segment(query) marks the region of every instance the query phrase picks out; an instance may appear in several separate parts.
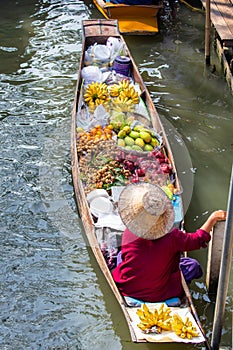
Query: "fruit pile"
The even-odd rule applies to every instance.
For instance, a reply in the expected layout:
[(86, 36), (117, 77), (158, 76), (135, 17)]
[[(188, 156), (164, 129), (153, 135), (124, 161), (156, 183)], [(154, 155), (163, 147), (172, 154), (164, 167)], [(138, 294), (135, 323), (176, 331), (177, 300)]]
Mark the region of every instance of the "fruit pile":
[(168, 159), (162, 150), (155, 150), (151, 151), (139, 156), (131, 153), (132, 152), (128, 153), (123, 150), (117, 153), (116, 158), (120, 163), (124, 165), (124, 168), (130, 170), (131, 174), (130, 180), (133, 184), (133, 182), (137, 182), (142, 180), (148, 182), (161, 186), (170, 198), (176, 193), (176, 189), (171, 182), (172, 174), (172, 167)]
[(77, 150), (79, 161), (80, 177), (83, 182), (86, 195), (91, 191), (97, 188), (109, 189), (113, 186), (129, 184), (129, 177), (131, 176), (131, 172), (118, 162), (116, 155), (118, 150), (115, 142), (112, 138), (113, 133), (111, 124), (103, 127), (100, 124), (88, 131), (84, 131), (81, 127), (77, 129)]
[(109, 124), (111, 124), (115, 132), (117, 133), (125, 126), (130, 126), (135, 119), (134, 115), (130, 113), (125, 113), (121, 111), (120, 112), (114, 111), (113, 111), (110, 117)]
[(139, 103), (139, 95), (132, 84), (130, 84), (129, 80), (124, 79), (117, 84), (113, 84), (110, 88), (110, 96), (115, 97), (113, 101), (113, 109), (125, 112), (133, 111), (134, 109), (134, 105)]
[(187, 316), (184, 321), (179, 315), (175, 313), (173, 316), (171, 323), (171, 327), (175, 334), (182, 338), (186, 338), (191, 339), (194, 337), (198, 337), (199, 334), (198, 333), (196, 327), (194, 327), (192, 323)]
[(184, 321), (176, 312), (172, 316), (170, 308), (163, 304), (162, 303), (158, 310), (156, 307), (153, 311), (149, 310), (148, 306), (144, 303), (141, 308), (136, 311), (137, 315), (139, 316), (140, 322), (137, 326), (145, 333), (160, 333), (163, 331), (173, 331), (178, 336), (184, 339), (185, 338), (191, 339), (199, 336), (197, 329), (189, 319), (187, 316)]
[(144, 181), (159, 185), (171, 199), (176, 192), (176, 189), (172, 183), (172, 167), (163, 150), (154, 150), (150, 152), (145, 152), (139, 156), (132, 153), (123, 148), (120, 150), (113, 138), (115, 134), (112, 123), (104, 126), (98, 125), (85, 132), (81, 127), (77, 128), (77, 153), (78, 153), (81, 176), (85, 186), (85, 192), (87, 193), (96, 188), (110, 189), (114, 185), (123, 185), (140, 181)]
[(140, 322), (137, 326), (138, 326), (141, 330), (146, 332), (151, 330), (152, 327), (156, 327), (151, 331), (155, 331), (157, 333), (161, 333), (163, 329), (164, 330), (171, 330), (171, 314), (170, 316), (171, 311), (170, 308), (163, 304), (158, 308), (160, 309), (155, 308), (154, 311), (150, 311), (147, 305), (143, 304), (141, 308), (136, 311), (137, 315), (139, 316)]
[(111, 140), (113, 136), (113, 129), (112, 125), (107, 125), (103, 127), (101, 125), (97, 125), (89, 131), (86, 131), (80, 127), (76, 129), (77, 133), (77, 149), (78, 155), (83, 154), (84, 154), (89, 150), (95, 149), (100, 141), (102, 141)]
[(116, 84), (114, 84), (109, 86), (102, 82), (93, 82), (87, 85), (85, 89), (84, 96), (84, 100), (88, 107), (90, 112), (93, 113), (96, 107), (102, 104), (106, 110), (109, 110), (111, 99), (113, 96), (112, 102), (112, 106), (113, 110), (117, 110), (125, 112), (134, 111), (135, 105), (139, 103), (139, 95), (132, 84), (130, 84), (129, 80), (125, 79)]
[(119, 147), (122, 147), (129, 151), (146, 152), (152, 151), (157, 147), (161, 146), (161, 141), (159, 136), (152, 130), (146, 127), (145, 125), (141, 124), (137, 121), (132, 113), (123, 113), (122, 111), (118, 113), (117, 112), (113, 113), (110, 119), (109, 123), (112, 125), (113, 129), (117, 135), (117, 143)]
[(105, 83), (99, 82), (91, 82), (93, 83), (87, 85), (84, 95), (84, 100), (87, 104), (91, 112), (94, 112), (95, 108), (99, 105), (102, 104), (107, 109), (108, 109), (110, 98), (107, 85)]
[(127, 150), (133, 151), (132, 150), (140, 152), (148, 152), (154, 150), (154, 148), (160, 146), (160, 143), (156, 137), (155, 133), (151, 130), (146, 128), (142, 125), (136, 125), (132, 128), (129, 126), (125, 126), (119, 131), (117, 135), (118, 139), (118, 146), (123, 147)]

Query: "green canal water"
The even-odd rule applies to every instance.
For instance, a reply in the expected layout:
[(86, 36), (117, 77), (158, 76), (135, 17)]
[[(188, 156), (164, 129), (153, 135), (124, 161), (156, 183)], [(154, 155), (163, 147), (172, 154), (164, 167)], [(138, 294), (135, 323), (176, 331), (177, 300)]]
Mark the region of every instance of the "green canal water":
[[(0, 0), (1, 37), (0, 50), (0, 121), (1, 165), (0, 169), (1, 187), (0, 207), (1, 223), (0, 264), (1, 268), (0, 283), (1, 292), (0, 305), (0, 349), (34, 350), (41, 349), (57, 350), (152, 349), (202, 349), (202, 345), (170, 345), (132, 344), (122, 313), (96, 264), (85, 240), (75, 203), (71, 177), (70, 156), (70, 124), (75, 85), (81, 49), (81, 20), (100, 17), (91, 1), (57, 0), (34, 0), (6, 1)], [(164, 13), (160, 34), (152, 37), (126, 37), (127, 43), (149, 90), (158, 111), (165, 125), (173, 148), (184, 193), (186, 230), (192, 231), (201, 225), (211, 211), (221, 208), (226, 210), (233, 155), (233, 99), (228, 88), (213, 49), (211, 55), (211, 69), (206, 69), (204, 61), (204, 14), (180, 5), (175, 19), (171, 20), (168, 11)], [(208, 338), (211, 339), (214, 303), (208, 299), (204, 277), (191, 285), (193, 298)], [(225, 313), (222, 341), (222, 349), (232, 349), (232, 284), (233, 278), (231, 274)], [(192, 253), (206, 269), (207, 250)]]

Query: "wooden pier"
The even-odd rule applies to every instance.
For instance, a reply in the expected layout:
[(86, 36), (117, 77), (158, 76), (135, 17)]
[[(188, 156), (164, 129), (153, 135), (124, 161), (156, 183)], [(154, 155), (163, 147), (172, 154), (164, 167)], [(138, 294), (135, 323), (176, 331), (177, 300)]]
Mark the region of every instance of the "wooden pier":
[[(215, 28), (222, 43), (224, 47), (233, 47), (233, 0), (211, 0), (210, 7), (211, 22)], [(205, 0), (203, 0), (203, 4), (205, 7)]]
[[(210, 0), (210, 19), (212, 24), (216, 31), (215, 42), (216, 51), (223, 66), (225, 76), (232, 93), (233, 95), (233, 0)], [(206, 0), (202, 0), (202, 4), (206, 9)]]

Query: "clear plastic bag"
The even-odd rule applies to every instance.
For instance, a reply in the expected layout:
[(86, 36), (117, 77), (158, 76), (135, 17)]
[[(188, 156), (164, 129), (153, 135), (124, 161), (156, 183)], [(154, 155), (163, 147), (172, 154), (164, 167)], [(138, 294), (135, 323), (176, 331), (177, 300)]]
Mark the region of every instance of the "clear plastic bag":
[(91, 66), (84, 67), (81, 72), (81, 75), (84, 80), (86, 86), (86, 84), (89, 84), (93, 82), (102, 82), (103, 76), (101, 71), (99, 67), (90, 65)]

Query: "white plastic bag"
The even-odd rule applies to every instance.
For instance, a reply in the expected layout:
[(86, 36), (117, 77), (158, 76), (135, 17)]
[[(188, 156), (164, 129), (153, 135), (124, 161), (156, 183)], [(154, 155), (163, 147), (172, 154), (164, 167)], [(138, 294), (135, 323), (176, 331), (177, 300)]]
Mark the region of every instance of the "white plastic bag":
[(93, 82), (102, 82), (102, 73), (99, 67), (95, 66), (86, 66), (88, 67), (84, 67), (81, 72), (81, 76), (84, 80), (85, 84), (89, 84)]
[(113, 37), (109, 37), (107, 40), (106, 45), (109, 49), (110, 51), (110, 55), (112, 61), (117, 55), (124, 54), (124, 44), (120, 39)]

